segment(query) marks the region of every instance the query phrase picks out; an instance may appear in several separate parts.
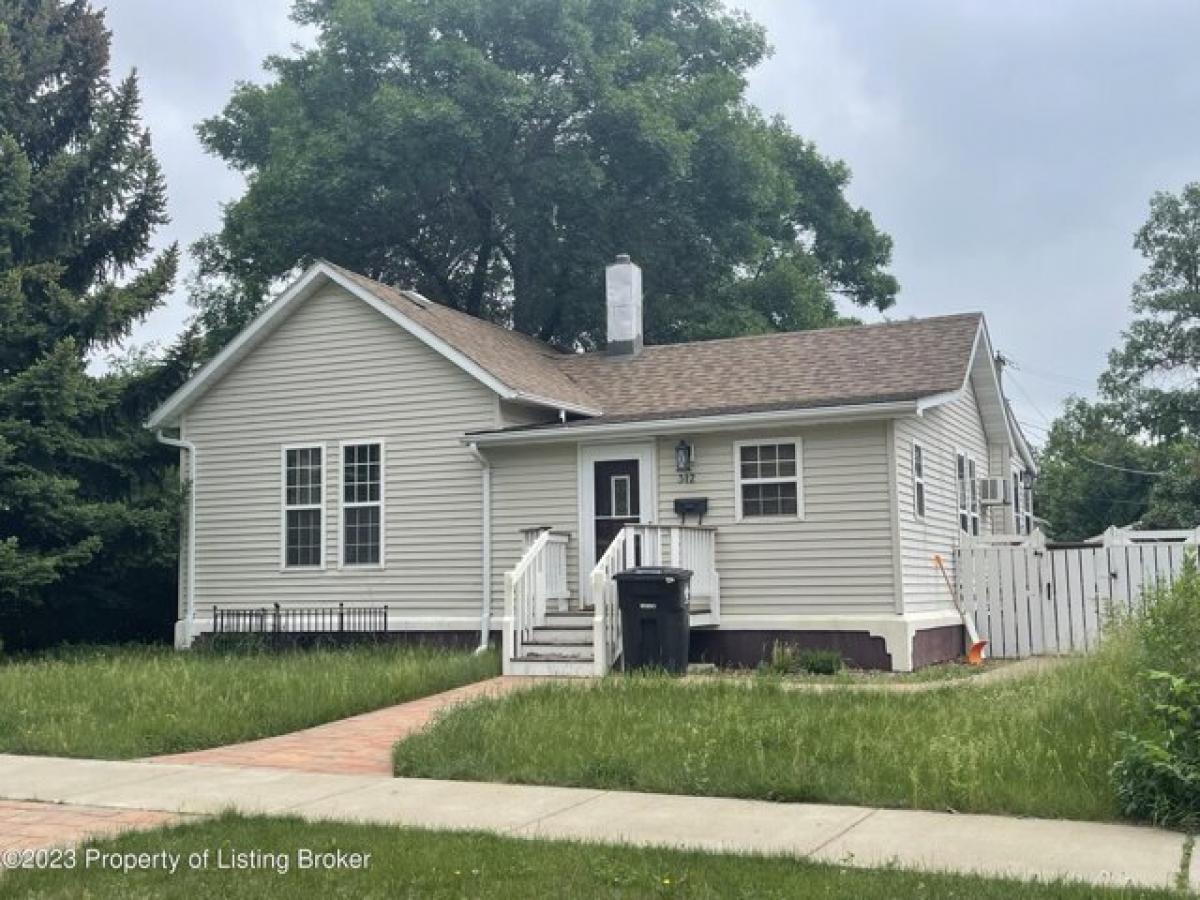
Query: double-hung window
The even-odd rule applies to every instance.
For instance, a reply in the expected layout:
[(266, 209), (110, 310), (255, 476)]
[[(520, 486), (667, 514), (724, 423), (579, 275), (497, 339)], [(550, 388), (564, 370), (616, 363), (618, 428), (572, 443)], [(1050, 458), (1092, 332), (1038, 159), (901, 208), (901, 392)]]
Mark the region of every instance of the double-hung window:
[(956, 473), (958, 490), (959, 524), (962, 532), (977, 536), (980, 532), (980, 500), (978, 491), (977, 466), (975, 459), (963, 451), (956, 453)]
[(801, 442), (797, 439), (788, 441), (748, 442), (735, 444), (737, 499), (737, 519), (767, 517), (785, 517), (800, 518), (803, 514), (803, 496), (801, 478)]
[(1022, 509), (1022, 490), (1021, 475), (1019, 471), (1014, 470), (1012, 476), (1012, 502), (1014, 522), (1014, 530), (1017, 535), (1022, 534), (1024, 523), (1024, 515)]
[(924, 520), (926, 512), (926, 489), (924, 471), (924, 457), (923, 446), (916, 442), (912, 443), (912, 469), (913, 511), (916, 519)]
[(289, 446), (283, 448), (283, 568), (319, 568), (323, 566), (324, 534), (323, 448), (317, 446)]
[(384, 482), (383, 445), (380, 441), (346, 443), (342, 444), (342, 512), (341, 565), (346, 566), (382, 566)]

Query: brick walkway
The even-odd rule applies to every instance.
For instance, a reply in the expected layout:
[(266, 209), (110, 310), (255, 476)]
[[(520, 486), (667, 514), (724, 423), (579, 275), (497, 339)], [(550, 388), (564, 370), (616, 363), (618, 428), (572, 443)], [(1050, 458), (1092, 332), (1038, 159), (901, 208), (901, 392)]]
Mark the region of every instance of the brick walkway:
[(130, 829), (146, 829), (177, 822), (183, 817), (176, 813), (142, 810), (127, 810), (92, 806), (0, 800), (0, 849), (33, 849), (72, 845), (91, 837), (109, 836)]
[[(391, 751), (395, 741), (424, 727), (443, 709), (483, 696), (497, 696), (545, 679), (510, 677), (494, 678), (372, 712), (275, 737), (199, 751), (155, 757), (148, 762), (221, 766), (277, 768), (328, 774), (392, 775)], [(124, 830), (150, 828), (180, 820), (180, 816), (166, 812), (115, 809), (82, 805), (0, 800), (0, 849), (33, 849), (76, 844), (92, 836), (110, 836)]]
[(471, 684), (435, 695), (285, 735), (204, 750), (150, 758), (150, 762), (249, 767), (265, 767), (334, 774), (369, 774), (390, 775), (392, 771), (392, 747), (399, 739), (424, 727), (440, 710), (483, 696), (497, 696), (545, 679), (505, 676)]

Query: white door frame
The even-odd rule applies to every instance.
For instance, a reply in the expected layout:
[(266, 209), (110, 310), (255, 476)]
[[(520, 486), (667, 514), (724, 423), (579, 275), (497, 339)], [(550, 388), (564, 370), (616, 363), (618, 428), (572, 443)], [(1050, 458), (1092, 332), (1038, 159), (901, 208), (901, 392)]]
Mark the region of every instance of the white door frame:
[(594, 463), (603, 461), (633, 459), (638, 460), (639, 476), (639, 520), (646, 525), (657, 521), (657, 441), (652, 439), (647, 441), (579, 445), (577, 463), (579, 532), (579, 595), (584, 606), (590, 605), (590, 574), (596, 563), (595, 552), (595, 491)]

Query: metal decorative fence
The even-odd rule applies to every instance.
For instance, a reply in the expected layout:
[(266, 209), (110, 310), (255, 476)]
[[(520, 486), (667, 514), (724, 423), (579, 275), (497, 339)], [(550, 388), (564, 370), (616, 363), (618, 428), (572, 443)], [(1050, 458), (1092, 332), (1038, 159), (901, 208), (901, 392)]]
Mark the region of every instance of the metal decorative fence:
[(213, 608), (213, 634), (255, 633), (268, 634), (382, 633), (388, 631), (388, 605), (373, 607), (339, 605), (322, 607), (282, 607), (277, 603), (270, 607), (247, 609), (229, 609)]

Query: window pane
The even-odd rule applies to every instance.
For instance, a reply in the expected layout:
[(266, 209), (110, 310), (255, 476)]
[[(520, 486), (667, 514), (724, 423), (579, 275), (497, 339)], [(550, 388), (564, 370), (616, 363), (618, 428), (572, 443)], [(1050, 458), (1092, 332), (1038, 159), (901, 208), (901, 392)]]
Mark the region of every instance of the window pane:
[(285, 504), (290, 505), (319, 505), (321, 501), (321, 452), (319, 448), (289, 449), (286, 453), (285, 478)]
[(617, 476), (612, 479), (612, 515), (619, 517), (630, 517), (630, 478), (626, 476)]
[(756, 463), (758, 460), (758, 447), (753, 445), (749, 446), (743, 446), (740, 451), (741, 455), (741, 461), (744, 463)]
[(916, 512), (918, 516), (924, 517), (925, 513), (925, 487), (924, 483), (918, 482), (916, 485), (915, 499), (916, 507)]
[(798, 490), (795, 482), (777, 482), (769, 483), (744, 485), (742, 491), (742, 517), (788, 515), (796, 515), (798, 511)]
[(782, 483), (779, 485), (780, 493), (780, 513), (784, 515), (796, 515), (798, 510), (797, 495), (797, 487), (795, 483)]
[(796, 464), (794, 459), (788, 460), (783, 460), (781, 459), (778, 464), (778, 472), (781, 477), (794, 477), (796, 473)]
[(380, 560), (380, 508), (375, 506), (345, 508), (344, 533), (344, 562), (348, 565), (377, 564)]
[(758, 467), (756, 463), (743, 462), (741, 465), (741, 477), (745, 479), (753, 479), (758, 477)]
[(780, 444), (777, 449), (777, 456), (780, 461), (789, 460), (794, 461), (796, 457), (796, 449), (794, 444)]
[(379, 502), (381, 495), (381, 448), (379, 444), (348, 445), (344, 448), (343, 467), (343, 499), (345, 503), (370, 503)]
[(312, 509), (288, 510), (286, 516), (286, 546), (285, 561), (287, 566), (319, 566), (321, 562), (321, 519), (320, 510)]
[(923, 477), (923, 453), (920, 445), (913, 445), (913, 465), (914, 475), (918, 478)]
[(743, 516), (747, 517), (758, 516), (762, 516), (761, 486), (757, 485), (748, 485), (743, 487)]

